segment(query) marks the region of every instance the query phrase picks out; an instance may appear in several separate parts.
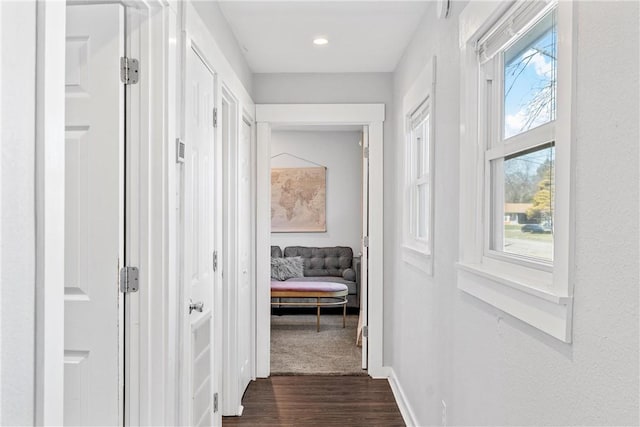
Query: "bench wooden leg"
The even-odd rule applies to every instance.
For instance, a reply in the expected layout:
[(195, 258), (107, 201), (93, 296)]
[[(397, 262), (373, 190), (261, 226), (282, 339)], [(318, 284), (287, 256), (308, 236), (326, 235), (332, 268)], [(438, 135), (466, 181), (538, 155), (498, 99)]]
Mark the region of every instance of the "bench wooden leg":
[(317, 298), (317, 332), (321, 331), (320, 330), (320, 298)]

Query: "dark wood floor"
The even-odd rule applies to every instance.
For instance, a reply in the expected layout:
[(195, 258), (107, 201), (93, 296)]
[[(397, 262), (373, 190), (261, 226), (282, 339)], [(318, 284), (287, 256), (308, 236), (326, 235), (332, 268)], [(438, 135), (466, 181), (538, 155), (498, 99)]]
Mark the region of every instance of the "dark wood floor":
[(240, 426), (338, 426), (344, 427), (371, 426), (405, 426), (387, 380), (375, 380), (368, 377), (340, 376), (275, 376), (268, 379), (260, 379), (250, 384), (243, 399), (244, 412), (241, 417), (223, 417), (223, 427)]

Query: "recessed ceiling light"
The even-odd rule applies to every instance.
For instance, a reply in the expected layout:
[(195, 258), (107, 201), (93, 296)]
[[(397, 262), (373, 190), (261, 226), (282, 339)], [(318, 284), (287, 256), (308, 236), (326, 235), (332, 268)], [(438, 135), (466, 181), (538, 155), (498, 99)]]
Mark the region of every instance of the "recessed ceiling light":
[(326, 38), (322, 37), (318, 37), (313, 40), (313, 43), (316, 45), (324, 45), (328, 44), (329, 41)]

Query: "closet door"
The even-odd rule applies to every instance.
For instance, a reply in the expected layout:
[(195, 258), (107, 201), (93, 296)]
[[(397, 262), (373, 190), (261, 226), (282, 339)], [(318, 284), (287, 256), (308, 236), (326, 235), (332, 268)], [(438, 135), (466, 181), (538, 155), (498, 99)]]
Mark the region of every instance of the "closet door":
[(120, 57), (124, 55), (124, 9), (120, 4), (67, 5), (66, 58), (65, 219), (65, 262), (64, 399), (64, 425), (120, 425), (123, 418), (123, 296), (119, 289), (119, 270), (124, 262), (124, 143), (125, 91), (119, 75)]

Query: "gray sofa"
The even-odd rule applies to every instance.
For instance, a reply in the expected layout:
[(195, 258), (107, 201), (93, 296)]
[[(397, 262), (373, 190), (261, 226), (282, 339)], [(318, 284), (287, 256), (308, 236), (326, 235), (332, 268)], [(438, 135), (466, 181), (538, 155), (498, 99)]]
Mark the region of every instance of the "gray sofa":
[(315, 247), (293, 246), (286, 247), (283, 252), (279, 246), (271, 246), (271, 256), (275, 258), (282, 257), (302, 257), (304, 262), (304, 277), (300, 278), (293, 278), (288, 280), (295, 281), (321, 281), (339, 283), (345, 284), (348, 288), (347, 307), (359, 307), (360, 300), (359, 296), (360, 288), (360, 261), (359, 257), (354, 257), (352, 249), (348, 247)]

